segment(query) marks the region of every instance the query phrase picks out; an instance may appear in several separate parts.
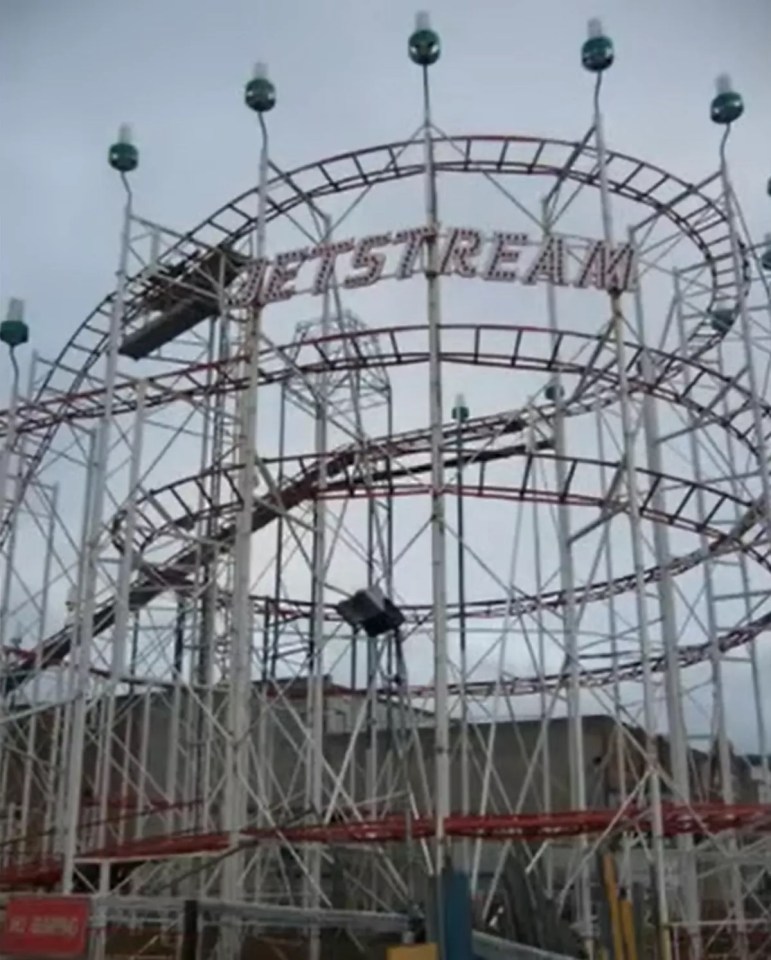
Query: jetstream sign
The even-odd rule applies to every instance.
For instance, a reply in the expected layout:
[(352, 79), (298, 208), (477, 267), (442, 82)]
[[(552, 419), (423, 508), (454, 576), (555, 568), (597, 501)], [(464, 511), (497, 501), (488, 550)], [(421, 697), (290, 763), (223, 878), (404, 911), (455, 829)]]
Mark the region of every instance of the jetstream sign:
[(250, 262), (234, 293), (234, 300), (242, 304), (264, 305), (287, 300), (299, 294), (324, 295), (335, 277), (341, 288), (354, 289), (370, 286), (384, 279), (406, 280), (427, 270), (425, 253), (428, 240), (435, 238), (437, 250), (436, 259), (438, 274), (493, 282), (532, 285), (542, 282), (579, 288), (593, 288), (615, 293), (632, 292), (636, 278), (636, 253), (629, 243), (613, 246), (601, 241), (575, 239), (553, 234), (534, 242), (526, 233), (506, 232), (484, 233), (478, 229), (452, 228), (433, 233), (429, 227), (416, 227), (301, 248)]

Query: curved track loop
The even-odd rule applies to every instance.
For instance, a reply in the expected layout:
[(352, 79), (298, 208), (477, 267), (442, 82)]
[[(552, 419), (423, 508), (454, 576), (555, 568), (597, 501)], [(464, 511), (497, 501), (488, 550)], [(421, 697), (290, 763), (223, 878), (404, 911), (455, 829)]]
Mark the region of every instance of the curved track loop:
[[(733, 301), (736, 294), (727, 220), (719, 200), (716, 175), (697, 186), (647, 163), (621, 153), (607, 153), (608, 189), (615, 195), (643, 205), (646, 222), (664, 218), (695, 245), (699, 265), (706, 266), (710, 274), (710, 304), (705, 305), (702, 319), (689, 329), (690, 356), (695, 357), (710, 349), (722, 336), (709, 322), (709, 305), (718, 298)], [(434, 168), (438, 174), (485, 174), (495, 176), (542, 176), (595, 188), (599, 186), (599, 166), (593, 146), (554, 139), (507, 135), (461, 135), (435, 139)], [(308, 202), (419, 175), (424, 172), (423, 144), (419, 142), (404, 141), (343, 153), (276, 176), (268, 184), (267, 220), (283, 217)], [(234, 252), (255, 228), (256, 192), (254, 188), (229, 202), (162, 253), (152, 280), (140, 273), (129, 280), (125, 330), (129, 334), (149, 307), (178, 299), (186, 277), (194, 276), (207, 254)], [(29, 453), (21, 483), (22, 492), (37, 471), (61, 421), (65, 420), (71, 395), (81, 394), (94, 365), (105, 352), (110, 313), (115, 294), (111, 293), (90, 313), (50, 366), (35, 395), (38, 403), (54, 395), (52, 417), (36, 448)], [(189, 304), (204, 318), (220, 310), (217, 296), (196, 294)], [(9, 527), (9, 513), (0, 517), (0, 544), (4, 543)], [(746, 277), (748, 263), (743, 253)]]
[[(138, 610), (168, 590), (187, 592), (193, 588), (191, 577), (196, 567), (231, 549), (237, 502), (188, 512), (169, 521), (170, 509), (162, 505), (165, 494), (175, 507), (194, 498), (185, 496), (185, 490), (200, 494), (202, 475), (194, 475), (148, 493), (138, 506), (140, 522), (132, 549), (142, 561), (141, 572), (130, 591), (129, 606)], [(427, 431), (417, 431), (351, 444), (332, 453), (327, 462), (328, 496), (359, 497), (372, 487), (384, 495), (410, 495), (427, 491), (425, 486), (409, 482), (430, 469)], [(641, 503), (642, 517), (696, 533), (707, 532), (712, 556), (733, 551), (756, 522), (753, 500), (730, 497), (722, 489), (700, 488), (715, 512), (725, 503), (735, 502), (746, 520), (732, 531), (705, 528), (687, 513), (697, 485), (685, 479), (638, 470), (643, 490), (661, 482), (682, 492), (681, 503), (671, 514), (656, 514), (648, 498)], [(524, 369), (543, 369), (546, 362), (540, 354), (532, 357), (521, 348), (527, 338), (548, 335), (538, 328), (462, 326), (445, 329), (472, 333), (476, 348), (469, 353), (449, 348), (444, 361)], [(522, 413), (496, 415), (469, 420), (465, 426), (466, 442), (483, 444), (479, 449), (469, 449), (468, 460), (479, 464), (512, 457), (532, 457), (533, 451), (525, 443), (492, 446), (497, 439), (523, 433), (528, 425)], [(568, 502), (597, 509), (607, 508), (605, 497), (580, 492), (581, 472), (601, 466), (598, 460), (571, 457), (568, 472), (575, 489), (558, 490), (538, 489), (528, 484), (510, 488), (489, 486), (483, 481), (467, 488), (468, 495), (540, 502)], [(287, 511), (316, 498), (320, 462), (314, 455), (298, 457), (300, 470), (281, 490), (259, 500), (253, 516), (253, 531), (265, 528), (281, 511)], [(672, 358), (652, 351), (659, 375), (653, 385), (638, 381), (635, 387), (690, 410), (702, 424), (709, 423), (728, 430), (751, 449), (747, 435), (731, 418), (720, 417), (691, 398), (678, 395), (661, 372)], [(27, 660), (5, 676), (5, 690), (11, 691), (24, 683), (34, 670), (61, 662), (72, 646), (71, 630), (65, 628), (43, 643), (42, 654), (27, 653)], [(635, 588), (633, 574), (581, 587), (578, 594), (597, 601)], [(725, 649), (745, 643), (768, 627), (767, 617), (761, 617), (723, 635), (718, 642)], [(745, 411), (748, 398), (741, 388), (691, 359), (695, 379), (714, 378), (717, 389), (738, 391), (737, 416)], [(330, 367), (325, 346), (333, 337), (309, 343), (312, 359), (300, 362), (303, 373)], [(155, 566), (146, 561), (145, 555), (164, 534), (175, 539), (178, 551)], [(520, 352), (486, 350), (481, 339), (484, 332), (510, 333)], [(220, 525), (205, 547), (195, 540), (178, 547), (179, 538), (214, 518)], [(386, 364), (425, 363), (426, 353), (397, 348), (395, 339), (392, 357), (380, 358)], [(114, 623), (115, 603), (109, 600), (96, 611), (94, 635), (104, 632)], [(669, 571), (680, 574), (704, 561), (704, 552), (697, 550), (673, 560)], [(682, 663), (692, 664), (709, 656), (708, 644), (680, 648)], [(603, 370), (596, 379), (604, 388), (604, 402), (610, 402), (616, 393), (613, 370)], [(20, 427), (38, 429), (40, 409), (33, 406), (20, 412)], [(584, 368), (563, 360), (558, 352), (548, 361), (548, 369), (581, 373)], [(585, 671), (584, 680), (597, 686), (612, 677), (608, 667)], [(771, 570), (769, 555), (745, 542), (741, 546), (763, 567)], [(118, 551), (125, 551), (119, 514), (112, 522), (112, 539)], [(535, 609), (535, 599), (526, 596), (515, 603), (513, 613), (523, 614)], [(364, 452), (377, 467), (366, 477), (355, 469)], [(297, 373), (283, 367), (277, 372), (264, 371), (264, 380), (271, 383)], [(85, 398), (89, 417), (98, 415), (102, 404), (93, 392)], [(523, 678), (517, 681), (517, 692), (526, 692), (545, 679)], [(559, 591), (541, 599), (547, 607), (556, 608), (563, 602)], [(623, 666), (625, 679), (639, 676), (640, 661)], [(170, 401), (172, 394), (156, 382), (157, 403)], [(647, 582), (656, 582), (663, 572), (653, 566), (644, 573)], [(554, 407), (539, 409), (539, 422), (547, 425)], [(591, 342), (591, 336), (565, 333), (560, 344), (568, 344), (572, 337)], [(538, 456), (548, 458), (549, 439), (540, 441)], [(396, 337), (417, 327), (375, 332)], [(185, 388), (172, 396), (183, 401), (190, 398)], [(455, 455), (447, 454), (445, 468), (456, 466)], [(234, 383), (226, 378), (218, 389), (235, 389)], [(590, 407), (584, 400), (570, 412), (574, 414)], [(417, 463), (401, 464), (404, 457), (423, 457)], [(563, 679), (556, 674), (545, 681), (557, 686)], [(124, 410), (131, 407), (131, 394), (127, 386)], [(611, 508), (618, 513), (625, 511), (621, 500)], [(197, 376), (204, 367), (190, 369), (189, 376)], [(612, 471), (618, 465), (609, 461), (603, 465)], [(663, 658), (655, 666), (663, 668)]]
[[(597, 337), (584, 331), (560, 330), (556, 343), (550, 330), (530, 324), (454, 323), (440, 325), (444, 338), (441, 362), (489, 368), (580, 376), (588, 371), (578, 358), (580, 352), (597, 344)], [(290, 344), (262, 349), (259, 376), (261, 385), (280, 384), (298, 376), (308, 377), (325, 372), (339, 372), (371, 366), (398, 368), (428, 363), (426, 342), (414, 343), (414, 336), (426, 337), (425, 323), (333, 333), (329, 336), (303, 339), (301, 356), (287, 363)], [(625, 345), (630, 392), (648, 391), (665, 401), (693, 407), (695, 413), (702, 410), (671, 383), (674, 374), (686, 367), (690, 376), (689, 395), (699, 386), (712, 385), (720, 396), (732, 390), (740, 400), (728, 421), (711, 412), (712, 419), (730, 431), (751, 450), (751, 428), (733, 428), (732, 418), (751, 409), (751, 394), (737, 381), (720, 373), (695, 356), (684, 358), (653, 348), (646, 348), (655, 374), (650, 384), (640, 377), (642, 346), (628, 341)], [(195, 363), (145, 379), (144, 408), (150, 410), (171, 403), (194, 403), (208, 396), (239, 391), (246, 384), (239, 374), (243, 358), (237, 356), (209, 363)], [(15, 411), (15, 436), (32, 435), (44, 441), (59, 425), (97, 419), (104, 413), (105, 392), (101, 388), (21, 402)], [(607, 362), (594, 366), (579, 399), (571, 402), (566, 414), (570, 417), (596, 409), (598, 403), (613, 403), (618, 393), (618, 379), (609, 347)], [(136, 411), (136, 377), (121, 377), (116, 385), (112, 410), (115, 417)], [(357, 344), (378, 338), (382, 349), (375, 355), (367, 355)], [(9, 432), (9, 410), (0, 410), (0, 438)], [(546, 417), (553, 412), (553, 404), (543, 403), (537, 407)], [(764, 418), (771, 415), (771, 404), (758, 400)], [(333, 348), (341, 344), (347, 348), (336, 356)], [(501, 337), (509, 336), (504, 349)]]

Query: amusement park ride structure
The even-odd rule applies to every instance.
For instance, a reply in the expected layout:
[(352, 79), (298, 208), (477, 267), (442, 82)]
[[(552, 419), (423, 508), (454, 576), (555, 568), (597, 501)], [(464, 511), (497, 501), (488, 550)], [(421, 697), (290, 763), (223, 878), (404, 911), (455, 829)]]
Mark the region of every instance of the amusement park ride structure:
[[(597, 934), (596, 854), (612, 850), (623, 888), (642, 889), (660, 956), (716, 957), (719, 943), (741, 960), (768, 955), (771, 940), (765, 872), (771, 811), (746, 789), (731, 740), (737, 710), (769, 784), (761, 641), (771, 624), (767, 364), (771, 247), (753, 244), (728, 173), (727, 145), (743, 101), (721, 77), (710, 115), (724, 130), (716, 174), (694, 184), (606, 146), (600, 96), (614, 47), (594, 20), (581, 59), (595, 80), (591, 126), (578, 143), (515, 135), (448, 136), (432, 120), (429, 74), (440, 53), (439, 38), (421, 14), (408, 49), (422, 76), (423, 120), (414, 137), (284, 171), (269, 155), (268, 119), (276, 91), (261, 65), (245, 90), (261, 133), (259, 183), (184, 236), (137, 214), (130, 178), (140, 159), (126, 127), (109, 155), (126, 191), (116, 288), (79, 327), (56, 361), (35, 355), (23, 388), (14, 351), (28, 340), (21, 301), (12, 301), (0, 336), (11, 348), (14, 374), (9, 404), (0, 414), (0, 647), (3, 653), (0, 741), (0, 883), (4, 890), (93, 894), (97, 930), (118, 917), (138, 922), (193, 897), (239, 915), (231, 936), (267, 915), (307, 929), (313, 956), (331, 916), (351, 929), (399, 928), (421, 898), (422, 884), (450, 863), (467, 873), (482, 923), (493, 909), (512, 848), (590, 945)], [(408, 230), (392, 223), (354, 239), (345, 231), (371, 194), (413, 181), (425, 184), (424, 222)], [(459, 182), (488, 185), (520, 228), (454, 228), (440, 219), (440, 199)], [(506, 320), (448, 322), (441, 292), (485, 281), (505, 308)], [(512, 397), (497, 410), (473, 417), (462, 396), (446, 405), (447, 372), (460, 371)], [(425, 301), (412, 320), (369, 325), (360, 320), (397, 285)], [(276, 332), (309, 301), (320, 310), (290, 338)], [(613, 728), (600, 754), (590, 755), (591, 725), (599, 714)], [(577, 232), (597, 211), (598, 237)], [(521, 743), (526, 718), (537, 734), (527, 748)], [(593, 803), (598, 776), (613, 789)]]

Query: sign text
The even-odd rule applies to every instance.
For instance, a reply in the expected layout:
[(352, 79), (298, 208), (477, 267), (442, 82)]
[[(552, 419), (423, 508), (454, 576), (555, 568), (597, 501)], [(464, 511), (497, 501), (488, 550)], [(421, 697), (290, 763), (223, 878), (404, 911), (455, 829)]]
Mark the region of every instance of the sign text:
[(370, 286), (383, 279), (407, 280), (419, 273), (427, 273), (426, 246), (433, 241), (436, 245), (437, 274), (496, 282), (532, 285), (542, 282), (579, 288), (592, 288), (619, 293), (633, 291), (636, 277), (635, 250), (628, 244), (612, 246), (602, 241), (571, 239), (557, 234), (535, 242), (526, 233), (498, 232), (487, 235), (474, 228), (452, 228), (433, 234), (427, 226), (368, 235), (363, 238), (324, 243), (278, 254), (275, 258), (252, 261), (242, 277), (234, 297), (235, 302), (263, 305), (287, 300), (299, 294), (322, 295), (330, 288), (334, 277), (344, 290)]

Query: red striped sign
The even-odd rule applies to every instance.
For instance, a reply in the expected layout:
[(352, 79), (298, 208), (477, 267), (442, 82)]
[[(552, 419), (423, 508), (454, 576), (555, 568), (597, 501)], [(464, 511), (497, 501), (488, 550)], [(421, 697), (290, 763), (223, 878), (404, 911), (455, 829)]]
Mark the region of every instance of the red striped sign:
[(85, 953), (89, 923), (90, 901), (80, 897), (20, 897), (9, 899), (6, 908), (4, 925), (0, 939), (0, 953), (18, 957), (76, 958)]

